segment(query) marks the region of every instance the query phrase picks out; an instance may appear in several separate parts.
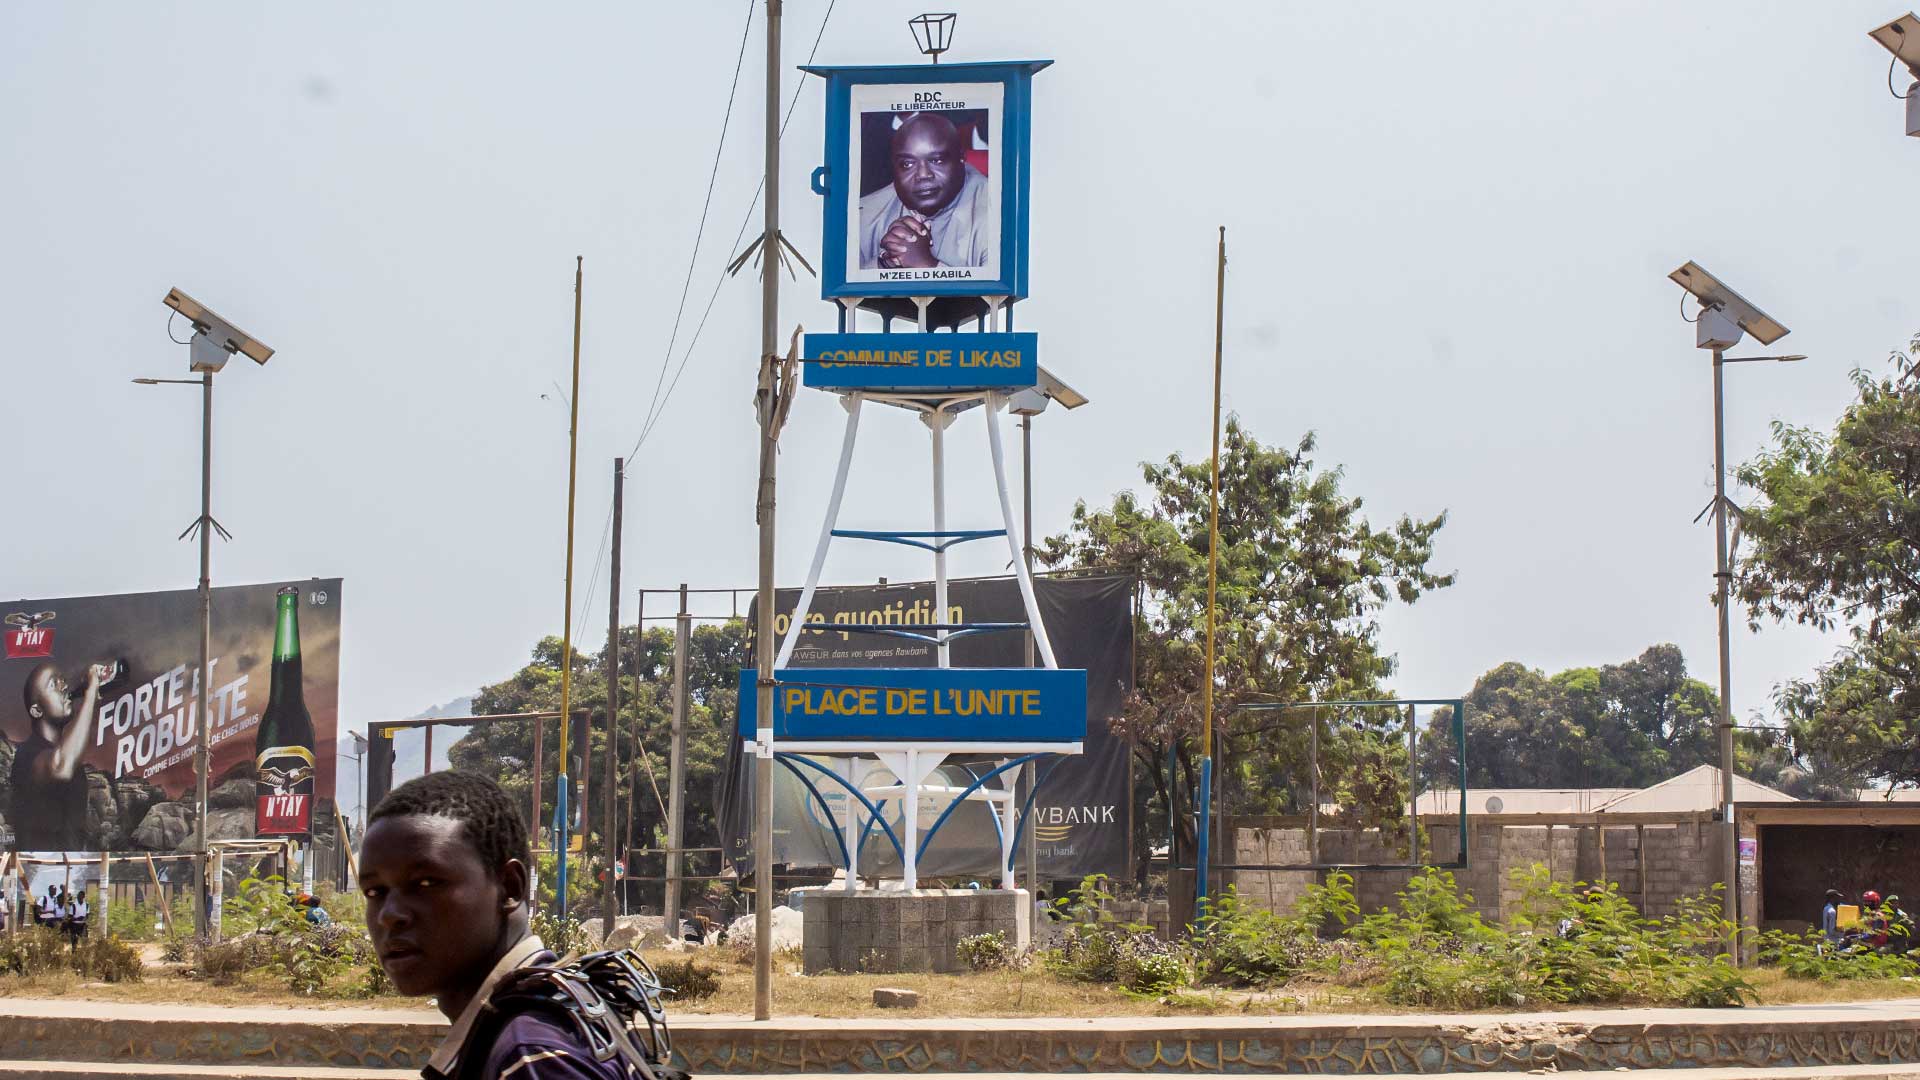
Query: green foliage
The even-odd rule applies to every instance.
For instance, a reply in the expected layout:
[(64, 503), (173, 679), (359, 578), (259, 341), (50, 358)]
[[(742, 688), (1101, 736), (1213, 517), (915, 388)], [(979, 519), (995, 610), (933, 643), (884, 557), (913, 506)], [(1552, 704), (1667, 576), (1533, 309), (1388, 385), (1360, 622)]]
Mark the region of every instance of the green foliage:
[[(648, 762), (657, 772), (657, 784), (664, 799), (671, 738), (672, 628), (655, 626), (643, 633), (631, 626), (620, 629), (621, 681), (616, 784), (621, 805), (633, 807), (636, 846), (655, 846), (665, 831), (664, 815), (648, 777)], [(688, 795), (685, 844), (690, 847), (719, 845), (720, 781), (734, 727), (738, 669), (752, 663), (745, 620), (695, 626), (690, 643), (688, 678), (689, 698), (685, 774)], [(526, 722), (477, 725), (451, 745), (447, 754), (454, 767), (481, 772), (499, 781), (521, 806), (532, 802), (533, 724)], [(600, 783), (607, 745), (605, 651), (572, 655), (572, 708), (586, 711), (594, 775), (585, 812), (590, 850), (604, 854), (605, 840), (597, 835), (604, 821), (607, 785)], [(472, 711), (478, 715), (559, 709), (562, 643), (558, 637), (545, 637), (533, 646), (529, 663), (504, 680), (478, 689)], [(543, 726), (544, 767), (550, 771), (558, 757), (559, 725), (550, 721)], [(583, 896), (601, 887), (596, 876), (576, 875), (569, 891)], [(544, 828), (552, 816), (551, 783), (538, 816)], [(571, 772), (578, 775), (580, 739), (573, 739)]]
[(1859, 368), (1852, 373), (1856, 396), (1829, 433), (1775, 423), (1772, 447), (1736, 470), (1739, 481), (1762, 494), (1742, 515), (1742, 534), (1751, 544), (1736, 566), (1736, 589), (1756, 625), (1760, 618), (1789, 619), (1824, 630), (1847, 627), (1851, 641), (1809, 678), (1789, 682), (1776, 694), (1776, 704), (1787, 720), (1794, 760), (1810, 768), (1820, 761), (1869, 779), (1898, 784), (1920, 784), (1920, 543), (1920, 468), (1920, 335), (1905, 350), (1892, 353), (1887, 374), (1877, 376)]
[(683, 1002), (694, 1001), (716, 994), (720, 984), (717, 970), (701, 966), (692, 957), (681, 961), (664, 963), (655, 967), (655, 973), (659, 978), (662, 988), (673, 994), (673, 1000)]
[(585, 923), (569, 914), (564, 916), (551, 907), (543, 907), (531, 917), (531, 927), (533, 934), (541, 939), (546, 948), (563, 958), (592, 947), (594, 940)]
[(223, 930), (232, 935), (219, 942), (198, 941), (181, 951), (190, 961), (190, 974), (222, 984), (235, 983), (258, 971), (282, 978), (292, 992), (310, 996), (371, 996), (370, 989), (384, 983), (386, 977), (360, 970), (379, 967), (362, 922), (311, 923), (278, 876), (263, 879), (245, 878), (223, 908)]
[(1343, 871), (1331, 871), (1325, 883), (1310, 884), (1287, 916), (1249, 905), (1233, 888), (1210, 900), (1187, 947), (1199, 981), (1240, 986), (1271, 986), (1308, 972), (1326, 973), (1338, 967), (1347, 951), (1326, 936), (1343, 932), (1359, 913), (1351, 876)]
[[(1715, 758), (1714, 728), (1719, 696), (1710, 686), (1689, 676), (1679, 647), (1660, 643), (1622, 664), (1568, 669), (1550, 677), (1516, 662), (1502, 663), (1481, 676), (1467, 696), (1468, 787), (1640, 787), (1657, 783)], [(1441, 708), (1420, 740), (1422, 782), (1440, 787), (1458, 786), (1458, 761), (1450, 708)]]
[(1106, 888), (1106, 875), (1086, 876), (1081, 886), (1055, 905), (1069, 920), (1060, 946), (1037, 954), (1045, 967), (1061, 977), (1083, 982), (1117, 984), (1130, 993), (1159, 996), (1190, 982), (1189, 967), (1179, 948), (1156, 937), (1148, 926), (1119, 922), (1107, 907), (1115, 898)]
[(110, 934), (93, 934), (83, 939), (73, 951), (71, 957), (74, 969), (84, 976), (109, 983), (141, 981), (144, 967), (138, 948)]
[(1920, 975), (1920, 962), (1910, 956), (1879, 952), (1869, 947), (1831, 943), (1816, 929), (1798, 935), (1776, 930), (1762, 933), (1757, 944), (1761, 964), (1777, 967), (1790, 977), (1825, 982), (1868, 979), (1907, 978)]
[(0, 973), (19, 976), (34, 976), (69, 969), (69, 942), (63, 933), (41, 926), (29, 925), (11, 934), (0, 935)]
[[(1425, 520), (1403, 517), (1378, 530), (1361, 514), (1363, 501), (1342, 491), (1340, 469), (1323, 469), (1313, 460), (1314, 438), (1307, 435), (1291, 450), (1259, 443), (1235, 418), (1227, 419), (1221, 452), (1219, 524), (1216, 737), (1227, 748), (1218, 784), (1224, 812), (1279, 813), (1305, 809), (1309, 733), (1301, 718), (1232, 712), (1236, 702), (1377, 697), (1394, 661), (1377, 646), (1379, 611), (1390, 602), (1409, 603), (1454, 581), (1427, 568), (1444, 514)], [(1139, 815), (1157, 830), (1174, 828), (1185, 851), (1193, 844), (1191, 815), (1176, 812), (1196, 786), (1198, 767), (1193, 740), (1202, 726), (1211, 460), (1173, 456), (1144, 466), (1145, 498), (1124, 491), (1105, 507), (1076, 506), (1068, 531), (1043, 543), (1042, 558), (1051, 565), (1115, 569), (1137, 575), (1143, 587), (1135, 638), (1135, 690), (1112, 727), (1133, 742), (1159, 810)], [(1336, 792), (1369, 823), (1397, 825), (1406, 804), (1408, 762), (1401, 717), (1380, 709), (1321, 747), (1322, 792)]]
[(961, 938), (956, 944), (956, 957), (971, 970), (976, 972), (1015, 969), (1023, 965), (1024, 959), (1008, 940), (1004, 932), (996, 931)]

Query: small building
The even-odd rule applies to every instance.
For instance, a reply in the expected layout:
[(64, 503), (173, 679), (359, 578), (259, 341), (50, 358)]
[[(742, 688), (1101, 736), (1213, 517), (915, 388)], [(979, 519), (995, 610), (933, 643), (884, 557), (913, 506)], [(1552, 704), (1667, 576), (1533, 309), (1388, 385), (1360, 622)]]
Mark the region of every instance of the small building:
[(1920, 800), (1880, 798), (1851, 802), (1736, 803), (1736, 817), (1739, 827), (1740, 908), (1743, 924), (1762, 928), (1803, 929), (1817, 922), (1827, 889), (1837, 889), (1853, 901), (1868, 890), (1906, 899), (1908, 908), (1920, 895)]

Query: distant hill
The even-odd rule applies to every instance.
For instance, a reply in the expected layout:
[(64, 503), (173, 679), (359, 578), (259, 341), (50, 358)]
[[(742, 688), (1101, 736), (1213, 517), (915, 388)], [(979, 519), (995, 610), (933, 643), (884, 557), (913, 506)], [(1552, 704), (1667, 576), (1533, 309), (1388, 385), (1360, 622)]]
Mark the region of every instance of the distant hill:
[[(337, 788), (337, 798), (343, 809), (357, 824), (364, 819), (365, 807), (358, 805), (362, 798), (361, 786), (364, 776), (364, 762), (354, 760), (359, 752), (352, 736), (342, 736), (337, 745), (339, 777)], [(410, 730), (393, 739), (395, 756), (393, 775), (396, 784), (424, 773), (426, 740), (422, 732)], [(426, 709), (406, 719), (414, 720), (471, 715), (473, 699), (469, 694)], [(448, 769), (447, 750), (457, 737), (449, 730), (436, 733), (433, 747), (434, 769)]]

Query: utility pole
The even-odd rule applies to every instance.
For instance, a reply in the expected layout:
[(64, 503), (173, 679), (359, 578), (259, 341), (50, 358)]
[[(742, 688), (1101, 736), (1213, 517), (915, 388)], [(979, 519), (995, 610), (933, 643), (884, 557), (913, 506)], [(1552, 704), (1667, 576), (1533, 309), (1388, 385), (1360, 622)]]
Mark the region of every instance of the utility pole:
[(570, 414), (563, 631), (561, 662), (562, 671), (557, 770), (558, 778), (554, 831), (557, 864), (556, 893), (557, 912), (564, 918), (567, 911), (568, 876), (567, 853), (569, 838), (568, 775), (571, 726), (571, 606), (574, 542), (582, 290), (583, 282), (583, 257), (577, 255), (576, 270), (571, 389), (569, 398)]
[(682, 882), (685, 803), (684, 757), (688, 700), (688, 672), (691, 630), (691, 618), (688, 605), (688, 586), (682, 582), (679, 593), (680, 603), (675, 622), (675, 644), (673, 674), (668, 824), (665, 890), (663, 908), (663, 929), (675, 942), (681, 939)]
[(780, 32), (782, 0), (767, 0), (765, 129), (764, 230), (761, 242), (762, 282), (762, 314), (757, 399), (760, 429), (760, 446), (756, 515), (759, 529), (758, 604), (759, 624), (756, 636), (756, 707), (758, 748), (754, 765), (755, 966), (754, 1015), (757, 1022), (771, 1019), (772, 1001), (773, 781), (771, 748), (774, 701), (774, 574), (778, 396), (776, 360), (780, 254), (779, 195)]
[(1216, 327), (1212, 412), (1212, 438), (1205, 662), (1205, 678), (1203, 684), (1203, 737), (1202, 742), (1200, 828), (1198, 832), (1196, 871), (1196, 917), (1205, 915), (1203, 908), (1208, 894), (1208, 864), (1211, 852), (1212, 807), (1216, 605), (1219, 529), (1220, 445), (1224, 278), (1226, 266), (1225, 228), (1220, 226), (1217, 262)]
[(618, 739), (620, 652), (620, 582), (624, 476), (624, 459), (616, 457), (614, 463), (609, 632), (607, 650), (608, 688), (606, 738), (604, 841), (607, 882), (604, 898), (603, 941), (611, 939), (618, 913), (617, 900), (620, 887), (619, 863), (621, 856), (616, 837), (617, 803), (617, 745)]

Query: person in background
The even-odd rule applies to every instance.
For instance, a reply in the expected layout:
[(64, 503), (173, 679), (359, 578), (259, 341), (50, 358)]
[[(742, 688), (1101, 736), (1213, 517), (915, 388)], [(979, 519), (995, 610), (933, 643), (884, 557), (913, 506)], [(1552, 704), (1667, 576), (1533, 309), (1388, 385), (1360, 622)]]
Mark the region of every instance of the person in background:
[(12, 902), (7, 890), (0, 890), (0, 933), (9, 932), (12, 928), (11, 918), (12, 912)]
[(319, 898), (311, 894), (303, 893), (297, 897), (297, 903), (304, 908), (304, 917), (308, 923), (317, 926), (327, 926), (331, 921), (331, 916), (321, 904)]
[(60, 922), (60, 913), (57, 887), (49, 886), (47, 896), (36, 903), (38, 925), (48, 929), (58, 929)]
[(1841, 933), (1838, 924), (1838, 909), (1845, 901), (1845, 896), (1838, 890), (1830, 889), (1825, 892), (1825, 905), (1822, 910), (1820, 925), (1822, 933), (1829, 945), (1837, 945), (1841, 939)]
[(71, 894), (69, 904), (69, 914), (67, 926), (70, 947), (76, 948), (81, 940), (86, 937), (88, 925), (89, 909), (85, 887), (77, 893)]

